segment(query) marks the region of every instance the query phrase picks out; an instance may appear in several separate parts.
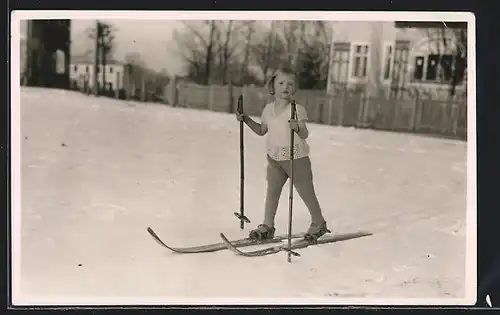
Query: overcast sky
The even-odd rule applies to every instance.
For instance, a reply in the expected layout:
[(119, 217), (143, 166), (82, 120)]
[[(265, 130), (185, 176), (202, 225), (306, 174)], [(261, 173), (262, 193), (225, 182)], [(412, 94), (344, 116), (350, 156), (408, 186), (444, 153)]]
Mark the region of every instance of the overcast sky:
[[(102, 20), (113, 25), (116, 29), (116, 48), (114, 57), (119, 60), (123, 60), (126, 53), (139, 53), (148, 66), (157, 70), (165, 69), (171, 74), (179, 74), (182, 69), (181, 59), (172, 51), (174, 43), (172, 39), (172, 31), (181, 24), (175, 21), (155, 20), (145, 20), (141, 21), (125, 20)], [(91, 20), (72, 20), (72, 54), (78, 54), (82, 53), (92, 45), (85, 32), (86, 28), (95, 26), (95, 21)]]
[[(151, 68), (157, 70), (165, 69), (170, 74), (181, 74), (182, 68), (182, 64), (181, 60), (174, 51), (176, 46), (172, 39), (172, 32), (182, 24), (176, 21), (154, 20), (144, 20), (140, 21), (128, 20), (101, 20), (111, 24), (116, 28), (115, 49), (114, 58), (124, 62), (124, 56), (128, 53), (139, 53), (146, 64)], [(86, 33), (86, 29), (95, 26), (95, 20), (72, 20), (71, 37), (72, 42), (71, 51), (72, 56), (82, 54), (89, 49), (93, 47), (93, 43), (88, 37)], [(26, 33), (26, 21), (21, 21), (21, 33)]]

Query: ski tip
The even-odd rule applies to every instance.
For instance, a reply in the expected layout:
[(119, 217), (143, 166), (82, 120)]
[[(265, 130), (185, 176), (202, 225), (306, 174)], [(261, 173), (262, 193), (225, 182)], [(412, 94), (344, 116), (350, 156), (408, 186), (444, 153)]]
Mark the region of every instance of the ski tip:
[(373, 232), (365, 231), (360, 231), (356, 234), (363, 236), (372, 236), (373, 234)]

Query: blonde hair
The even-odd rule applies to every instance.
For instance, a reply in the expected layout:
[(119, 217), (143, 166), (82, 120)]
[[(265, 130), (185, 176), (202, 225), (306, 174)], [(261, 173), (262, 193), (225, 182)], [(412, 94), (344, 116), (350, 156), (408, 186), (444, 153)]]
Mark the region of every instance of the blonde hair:
[[(296, 82), (297, 75), (291, 68), (287, 67), (281, 67), (277, 70), (276, 70), (269, 80), (267, 84), (268, 88), (268, 91), (270, 95), (274, 95), (275, 94), (275, 90), (274, 86), (276, 77), (280, 74), (289, 75), (294, 76)], [(295, 93), (296, 86), (294, 87), (294, 91)]]

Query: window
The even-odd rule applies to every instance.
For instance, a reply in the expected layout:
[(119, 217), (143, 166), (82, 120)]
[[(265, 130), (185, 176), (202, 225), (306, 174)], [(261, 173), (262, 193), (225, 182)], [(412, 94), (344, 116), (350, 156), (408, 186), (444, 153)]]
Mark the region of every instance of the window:
[(383, 60), (383, 80), (386, 81), (390, 79), (391, 79), (393, 67), (394, 52), (394, 48), (392, 44), (393, 43), (389, 44), (386, 44), (385, 46)]
[(66, 57), (64, 52), (62, 50), (58, 49), (54, 54), (55, 64), (55, 70), (57, 74), (62, 74), (66, 73), (65, 58)]
[(368, 45), (354, 45), (353, 58), (352, 76), (353, 78), (362, 79), (366, 78), (367, 74), (368, 52)]
[(349, 61), (349, 52), (347, 51), (336, 51), (338, 52), (334, 52), (333, 57), (332, 64), (333, 62), (332, 69), (332, 79), (333, 77), (335, 82), (347, 82), (348, 67)]
[(453, 73), (453, 56), (451, 55), (442, 55), (440, 61), (440, 66), (442, 71), (439, 72), (439, 77), (440, 81), (450, 81), (452, 77)]
[(348, 79), (349, 69), (350, 45), (349, 43), (334, 43), (334, 46), (332, 56), (332, 64), (330, 76), (332, 83), (347, 83)]
[(442, 55), (434, 54), (423, 56), (416, 56), (415, 60), (413, 78), (417, 81), (433, 83), (449, 83), (453, 80), (453, 76), (456, 75), (457, 81), (458, 84), (463, 83), (465, 76), (465, 59), (451, 54)]
[(76, 65), (74, 65), (73, 70), (74, 68), (74, 72), (77, 72), (78, 70), (78, 66)]
[(85, 70), (88, 74), (89, 70), (89, 68), (88, 64), (85, 68)]
[(433, 54), (428, 56), (428, 59), (427, 63), (425, 80), (430, 81), (435, 81), (437, 78), (438, 71), (439, 55)]
[(418, 56), (415, 58), (414, 73), (414, 79), (417, 80), (422, 80), (424, 75), (424, 57), (422, 56)]
[(109, 66), (109, 73), (113, 73), (113, 67), (111, 66)]

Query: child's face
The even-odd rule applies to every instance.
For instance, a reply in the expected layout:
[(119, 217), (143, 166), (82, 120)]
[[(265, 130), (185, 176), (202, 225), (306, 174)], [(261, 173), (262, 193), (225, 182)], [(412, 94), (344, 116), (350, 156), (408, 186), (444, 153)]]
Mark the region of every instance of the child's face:
[(274, 84), (275, 96), (279, 98), (285, 99), (289, 100), (295, 90), (295, 79), (293, 75), (281, 73), (278, 73), (275, 79)]

